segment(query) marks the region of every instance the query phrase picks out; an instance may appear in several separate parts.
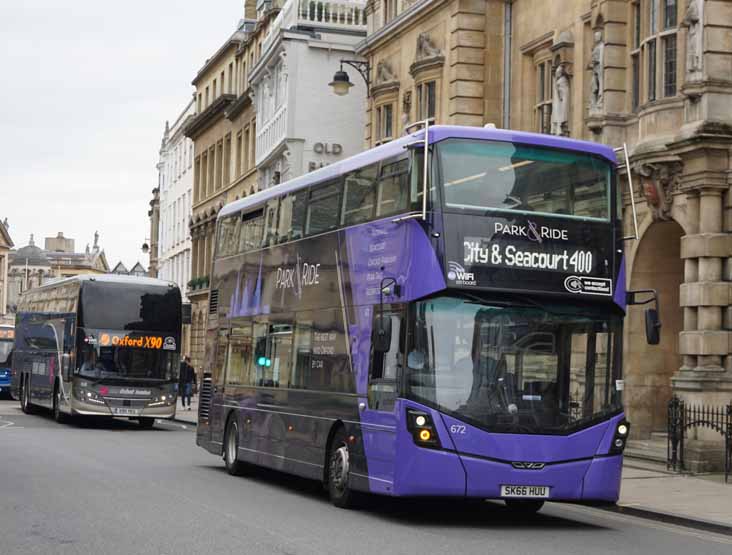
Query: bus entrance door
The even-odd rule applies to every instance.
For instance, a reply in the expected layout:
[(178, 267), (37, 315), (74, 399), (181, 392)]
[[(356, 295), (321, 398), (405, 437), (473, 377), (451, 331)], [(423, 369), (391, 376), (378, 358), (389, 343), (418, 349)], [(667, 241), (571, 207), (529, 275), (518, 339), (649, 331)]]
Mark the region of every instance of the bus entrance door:
[(372, 348), (369, 374), (367, 402), (361, 412), (362, 429), (365, 455), (371, 491), (379, 493), (391, 494), (393, 490), (394, 472), (394, 463), (396, 455), (396, 421), (395, 406), (397, 395), (397, 378), (403, 358), (403, 346), (400, 340), (403, 321), (403, 311), (393, 308), (384, 312), (383, 317), (390, 320), (391, 339), (388, 350), (382, 351)]

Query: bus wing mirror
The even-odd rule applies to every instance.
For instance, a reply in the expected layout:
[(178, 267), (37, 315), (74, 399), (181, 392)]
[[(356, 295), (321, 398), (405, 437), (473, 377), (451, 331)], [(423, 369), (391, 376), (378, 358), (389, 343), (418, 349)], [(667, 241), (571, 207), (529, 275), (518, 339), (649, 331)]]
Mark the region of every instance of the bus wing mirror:
[(389, 351), (391, 347), (392, 327), (392, 321), (390, 317), (380, 314), (375, 321), (372, 337), (372, 341), (375, 351), (381, 353), (385, 353)]
[(649, 308), (645, 310), (645, 330), (647, 342), (650, 345), (657, 345), (660, 341), (660, 332), (661, 324), (657, 309), (653, 308)]
[[(644, 314), (645, 320), (645, 332), (648, 345), (657, 345), (660, 341), (660, 330), (661, 326), (659, 302), (657, 292), (651, 289), (628, 291), (626, 297), (627, 305), (641, 305), (654, 303), (655, 307), (646, 309)], [(645, 301), (642, 296), (646, 296)]]

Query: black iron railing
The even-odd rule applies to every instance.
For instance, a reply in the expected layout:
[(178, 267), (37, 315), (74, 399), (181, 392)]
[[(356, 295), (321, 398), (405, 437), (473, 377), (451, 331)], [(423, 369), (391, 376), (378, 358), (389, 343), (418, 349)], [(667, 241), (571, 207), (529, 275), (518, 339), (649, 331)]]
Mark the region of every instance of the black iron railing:
[(721, 434), (724, 439), (724, 456), (725, 482), (727, 483), (732, 472), (732, 402), (725, 406), (713, 406), (697, 404), (687, 405), (685, 401), (675, 395), (668, 403), (667, 423), (668, 431), (667, 458), (667, 468), (677, 471), (682, 471), (686, 470), (684, 454), (685, 454), (685, 442), (688, 430), (706, 428)]

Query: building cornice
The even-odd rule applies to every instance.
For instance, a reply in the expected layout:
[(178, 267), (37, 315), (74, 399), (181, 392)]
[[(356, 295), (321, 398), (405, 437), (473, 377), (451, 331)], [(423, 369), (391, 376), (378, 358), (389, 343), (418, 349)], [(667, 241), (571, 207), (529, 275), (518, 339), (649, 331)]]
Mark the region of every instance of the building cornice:
[(185, 127), (183, 131), (185, 136), (194, 140), (203, 132), (209, 128), (222, 116), (225, 114), (227, 108), (236, 100), (236, 96), (232, 94), (223, 94), (215, 100), (203, 111), (192, 119)]
[(242, 113), (246, 108), (252, 104), (252, 101), (250, 95), (250, 88), (248, 88), (234, 100), (225, 111), (225, 118), (232, 121)]
[(364, 40), (355, 46), (355, 53), (361, 56), (367, 56), (371, 51), (382, 43), (397, 36), (399, 32), (416, 21), (420, 17), (428, 13), (449, 1), (450, 0), (419, 0), (391, 21), (369, 36)]
[(205, 77), (210, 69), (224, 57), (229, 50), (233, 47), (235, 48), (234, 55), (247, 36), (244, 32), (237, 30), (214, 54), (211, 58), (207, 59), (193, 80), (191, 85), (196, 86)]

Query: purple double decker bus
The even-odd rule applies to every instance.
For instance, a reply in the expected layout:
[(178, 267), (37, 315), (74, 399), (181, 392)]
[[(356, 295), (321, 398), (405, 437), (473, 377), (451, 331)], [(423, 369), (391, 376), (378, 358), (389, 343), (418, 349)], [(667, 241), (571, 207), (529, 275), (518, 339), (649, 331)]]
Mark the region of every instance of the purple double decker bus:
[[(335, 505), (349, 508), (365, 493), (393, 496), (441, 496), (505, 500), (509, 508), (536, 512), (545, 501), (613, 503), (619, 495), (623, 451), (629, 430), (622, 408), (622, 326), (626, 303), (622, 228), (619, 213), (615, 152), (607, 146), (551, 136), (483, 128), (432, 126), (223, 207), (218, 217), (214, 262), (212, 269), (197, 444), (223, 458), (229, 473), (239, 474), (256, 464), (324, 482)], [(650, 330), (657, 332), (656, 311), (651, 311)]]

